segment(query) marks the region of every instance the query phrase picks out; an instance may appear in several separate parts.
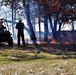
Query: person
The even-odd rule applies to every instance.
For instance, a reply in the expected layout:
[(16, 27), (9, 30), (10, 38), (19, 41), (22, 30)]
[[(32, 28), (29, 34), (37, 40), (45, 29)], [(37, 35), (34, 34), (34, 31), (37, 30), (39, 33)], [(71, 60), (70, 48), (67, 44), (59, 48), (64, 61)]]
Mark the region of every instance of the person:
[(24, 34), (24, 24), (21, 19), (20, 19), (18, 23), (16, 24), (16, 28), (18, 31), (17, 35), (17, 39), (18, 47), (20, 44), (20, 38), (21, 36), (23, 45), (25, 45)]
[(6, 28), (1, 24), (3, 23), (1, 19), (0, 21), (0, 32), (3, 28), (4, 29)]

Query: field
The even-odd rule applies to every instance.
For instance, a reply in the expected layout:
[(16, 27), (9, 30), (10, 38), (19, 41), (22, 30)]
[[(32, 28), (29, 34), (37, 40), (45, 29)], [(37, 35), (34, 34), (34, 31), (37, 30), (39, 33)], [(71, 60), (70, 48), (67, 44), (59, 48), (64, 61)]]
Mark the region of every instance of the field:
[(74, 44), (67, 44), (69, 45), (63, 44), (43, 44), (39, 45), (35, 44), (36, 45), (30, 44), (31, 45), (26, 44), (24, 48), (24, 46), (19, 46), (15, 45), (11, 47), (6, 45), (1, 45), (0, 48), (0, 75), (76, 75), (76, 45)]

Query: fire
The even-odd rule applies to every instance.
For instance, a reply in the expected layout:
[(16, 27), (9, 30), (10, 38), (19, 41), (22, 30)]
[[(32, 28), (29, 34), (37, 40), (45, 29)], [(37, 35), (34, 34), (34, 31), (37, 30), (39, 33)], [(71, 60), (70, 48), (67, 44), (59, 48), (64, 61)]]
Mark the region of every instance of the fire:
[(57, 40), (51, 39), (50, 44), (73, 44), (74, 42), (72, 41), (68, 42), (70, 41), (60, 40), (59, 41)]
[(57, 41), (53, 40), (49, 43), (54, 44), (56, 44), (56, 42)]
[(49, 42), (52, 44), (60, 44), (60, 43), (53, 39)]
[(73, 44), (75, 42), (63, 42), (63, 44)]

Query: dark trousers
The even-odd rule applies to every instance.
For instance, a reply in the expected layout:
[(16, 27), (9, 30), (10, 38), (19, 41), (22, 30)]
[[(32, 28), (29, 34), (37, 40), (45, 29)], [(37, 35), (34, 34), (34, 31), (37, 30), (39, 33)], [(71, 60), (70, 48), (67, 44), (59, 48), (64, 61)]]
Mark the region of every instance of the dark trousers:
[(24, 34), (18, 34), (17, 36), (18, 40), (17, 41), (18, 45), (20, 45), (20, 37), (21, 37), (23, 45), (25, 45)]

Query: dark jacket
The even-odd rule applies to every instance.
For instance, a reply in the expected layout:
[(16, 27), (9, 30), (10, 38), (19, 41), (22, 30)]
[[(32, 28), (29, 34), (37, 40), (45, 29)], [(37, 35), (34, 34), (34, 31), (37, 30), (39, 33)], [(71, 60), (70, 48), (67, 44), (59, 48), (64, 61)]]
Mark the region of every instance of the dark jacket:
[(24, 24), (25, 23), (19, 22), (16, 24), (16, 29), (18, 29), (18, 34), (23, 34)]

